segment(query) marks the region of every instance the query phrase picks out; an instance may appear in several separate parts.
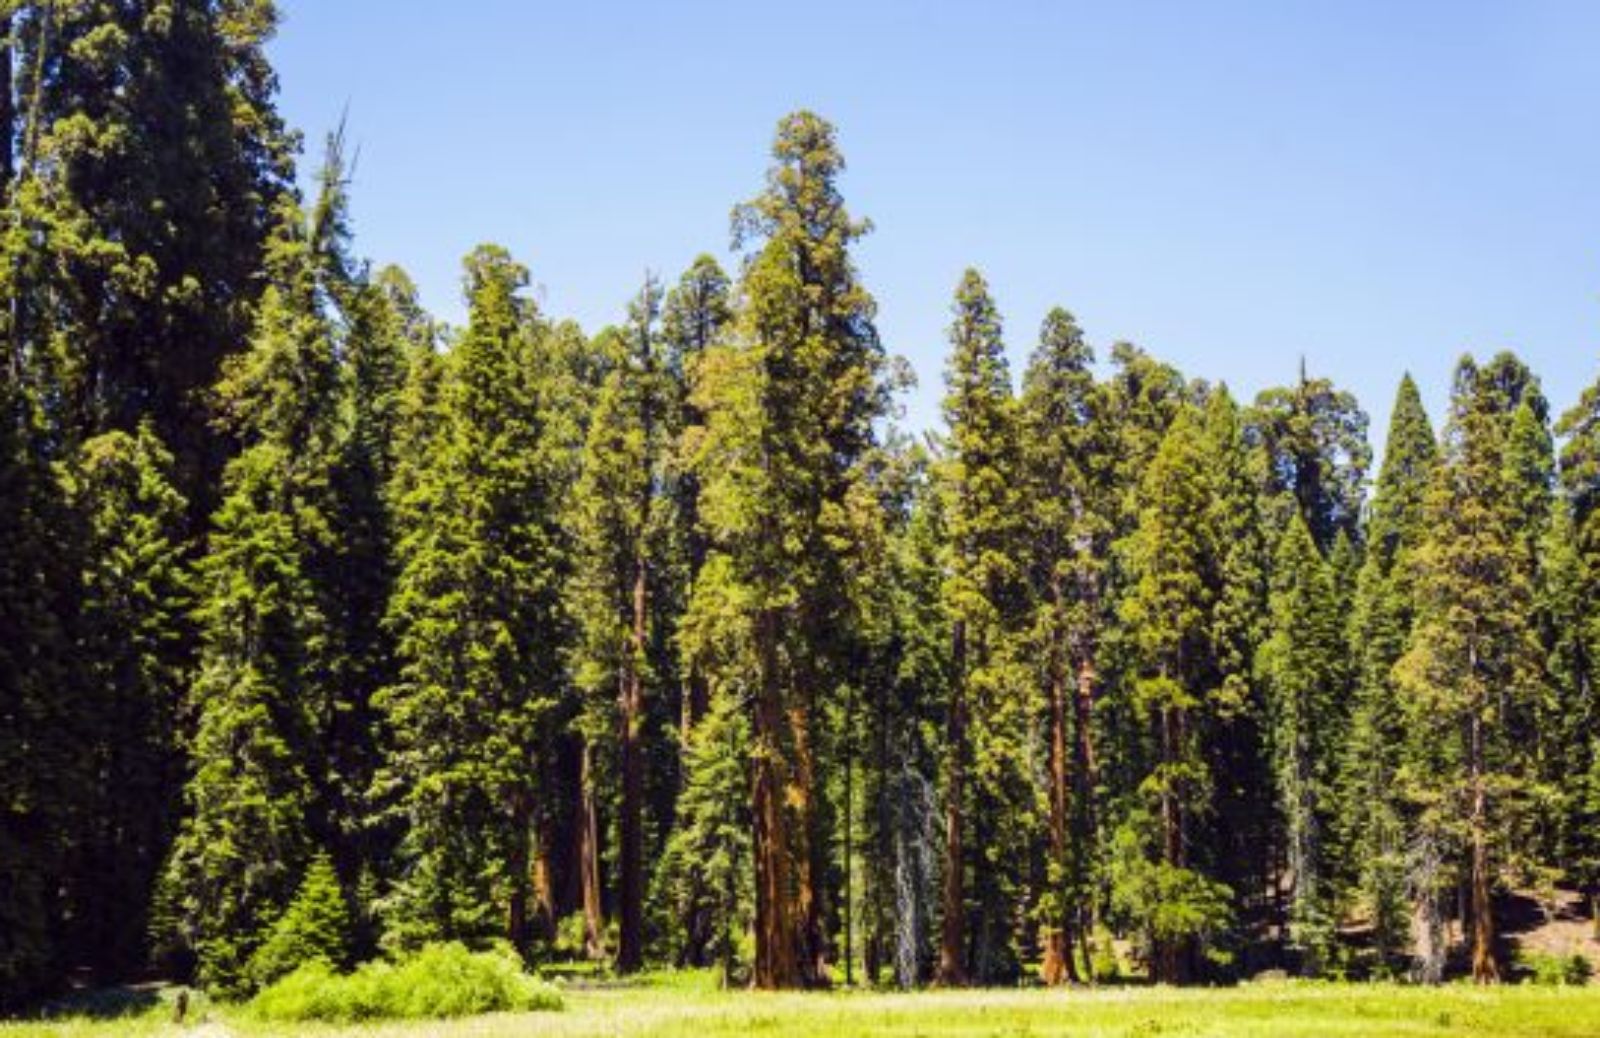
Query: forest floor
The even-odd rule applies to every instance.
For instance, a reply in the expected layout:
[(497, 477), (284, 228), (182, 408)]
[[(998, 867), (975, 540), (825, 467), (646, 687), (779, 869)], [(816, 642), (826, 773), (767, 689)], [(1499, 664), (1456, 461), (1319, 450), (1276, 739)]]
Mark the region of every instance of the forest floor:
[(1225, 989), (1103, 988), (1092, 990), (960, 990), (905, 993), (765, 994), (716, 990), (702, 974), (643, 984), (569, 991), (563, 1012), (491, 1015), (452, 1021), (403, 1022), (351, 1026), (265, 1024), (227, 1007), (209, 1009), (182, 1026), (171, 1021), (170, 1010), (159, 1005), (139, 1015), (112, 1020), (73, 1019), (48, 1022), (0, 1024), (0, 1038), (98, 1038), (115, 1035), (172, 1036), (176, 1038), (271, 1038), (307, 1034), (327, 1038), (508, 1038), (537, 1035), (552, 1038), (725, 1038), (749, 1034), (810, 1038), (852, 1038), (856, 1036), (1038, 1038), (1048, 1036), (1240, 1038), (1339, 1036), (1377, 1038), (1443, 1035), (1575, 1038), (1600, 1036), (1600, 986), (1567, 987), (1506, 986), (1489, 990), (1459, 984), (1432, 989), (1384, 985), (1261, 983)]

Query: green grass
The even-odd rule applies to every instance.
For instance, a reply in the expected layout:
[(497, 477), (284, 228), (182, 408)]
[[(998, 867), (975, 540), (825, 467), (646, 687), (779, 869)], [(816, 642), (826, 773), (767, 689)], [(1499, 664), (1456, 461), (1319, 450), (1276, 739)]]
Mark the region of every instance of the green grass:
[(95, 1037), (115, 1035), (192, 1035), (196, 1038), (303, 1035), (378, 1038), (509, 1038), (533, 1035), (555, 1038), (730, 1038), (739, 1034), (831, 1038), (878, 1035), (906, 1038), (1093, 1036), (1109, 1038), (1272, 1038), (1478, 1035), (1517, 1038), (1600, 1035), (1600, 988), (1505, 987), (1488, 991), (1460, 985), (1431, 990), (1393, 986), (1275, 984), (1223, 989), (1155, 989), (934, 991), (910, 994), (765, 994), (719, 991), (702, 975), (653, 978), (637, 986), (567, 991), (565, 1011), (481, 1016), (451, 1021), (394, 1022), (362, 1025), (274, 1024), (229, 1007), (211, 1009), (208, 1021), (177, 1027), (161, 1009), (130, 1019), (0, 1025), (0, 1038)]

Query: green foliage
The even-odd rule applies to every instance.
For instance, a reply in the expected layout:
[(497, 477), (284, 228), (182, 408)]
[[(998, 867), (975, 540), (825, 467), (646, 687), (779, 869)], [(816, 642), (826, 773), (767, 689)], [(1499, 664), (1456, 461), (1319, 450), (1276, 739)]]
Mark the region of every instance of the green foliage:
[(501, 249), (484, 245), (467, 258), (468, 328), (450, 354), (430, 456), (401, 508), (400, 568), (388, 617), (397, 635), (399, 679), (376, 698), (392, 740), (376, 795), (407, 822), (399, 850), (400, 876), (382, 906), (389, 940), (401, 948), (450, 937), (480, 942), (499, 935), (528, 940), (527, 828), (533, 808), (533, 763), (548, 744), (545, 724), (560, 692), (563, 621), (559, 590), (564, 571), (555, 511), (557, 448), (547, 436), (546, 396), (557, 389), (536, 379), (551, 332), (521, 293), (528, 273)]
[(560, 1010), (564, 1002), (558, 990), (526, 973), (516, 953), (505, 946), (474, 953), (460, 943), (430, 944), (394, 963), (379, 960), (365, 963), (349, 974), (339, 974), (323, 961), (312, 961), (260, 992), (248, 1005), (250, 1015), (265, 1021), (351, 1023), (386, 1020), (444, 1019), (501, 1011)]
[(1302, 954), (1302, 969), (1311, 976), (1320, 973), (1329, 964), (1334, 924), (1327, 871), (1332, 810), (1335, 749), (1342, 741), (1341, 693), (1343, 648), (1335, 594), (1328, 570), (1303, 520), (1296, 514), (1280, 541), (1274, 567), (1271, 603), (1271, 633), (1257, 658), (1266, 691), (1274, 772), (1291, 876), (1290, 941)]
[(750, 882), (750, 826), (748, 806), (750, 734), (741, 704), (725, 694), (713, 695), (708, 712), (692, 727), (685, 750), (685, 784), (677, 803), (678, 823), (668, 842), (657, 878), (657, 890), (666, 911), (675, 920), (690, 924), (680, 931), (674, 959), (691, 962), (704, 954), (717, 964), (725, 983), (732, 984), (742, 966), (737, 941), (749, 927), (753, 898)]
[(1587, 957), (1580, 953), (1561, 955), (1528, 951), (1518, 952), (1515, 964), (1527, 983), (1544, 986), (1580, 986), (1590, 984), (1594, 971), (1593, 965)]
[(311, 862), (295, 896), (284, 913), (273, 922), (264, 941), (251, 956), (246, 971), (253, 986), (263, 987), (309, 963), (320, 963), (336, 969), (346, 965), (350, 957), (352, 921), (348, 903), (330, 859), (324, 854), (319, 854)]
[(1177, 979), (1169, 973), (1165, 975), (1160, 959), (1172, 949), (1198, 947), (1212, 963), (1224, 966), (1231, 958), (1219, 945), (1219, 937), (1232, 923), (1231, 890), (1196, 871), (1162, 859), (1151, 847), (1160, 840), (1158, 819), (1136, 810), (1117, 829), (1110, 842), (1111, 911), (1119, 923), (1138, 937), (1140, 954), (1158, 980)]

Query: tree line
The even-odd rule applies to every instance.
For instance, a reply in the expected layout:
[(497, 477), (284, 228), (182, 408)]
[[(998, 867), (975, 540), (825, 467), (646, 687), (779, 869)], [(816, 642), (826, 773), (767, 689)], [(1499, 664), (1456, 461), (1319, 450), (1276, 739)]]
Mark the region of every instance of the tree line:
[(268, 0), (12, 4), (0, 25), (0, 336), (0, 1006), (21, 1006), (75, 975), (179, 974), (227, 995), (249, 992), (313, 953), (343, 964), (440, 940), (507, 941), (530, 960), (709, 966), (756, 986), (1093, 981), (1132, 962), (1160, 982), (1220, 980), (1274, 968), (1310, 975), (1502, 978), (1508, 965), (1496, 921), (1509, 895), (1600, 897), (1600, 771), (1594, 662), (1600, 647), (1600, 383), (1560, 416), (1516, 355), (1460, 360), (1438, 431), (1409, 376), (1401, 381), (1375, 482), (1365, 414), (1350, 394), (1308, 373), (1247, 403), (1124, 342), (1102, 363), (1069, 312), (1051, 310), (1016, 378), (997, 305), (981, 273), (966, 271), (951, 302), (942, 431), (916, 437), (894, 421), (910, 369), (885, 351), (851, 250), (871, 226), (845, 208), (835, 128), (807, 111), (779, 122), (765, 184), (733, 213), (734, 271), (704, 254), (669, 286), (647, 276), (617, 324), (591, 335), (534, 302), (528, 269), (493, 244), (465, 258), (463, 327), (431, 318), (404, 272), (362, 260), (353, 247), (343, 137), (332, 135), (310, 190), (293, 186), (298, 140), (275, 113)]

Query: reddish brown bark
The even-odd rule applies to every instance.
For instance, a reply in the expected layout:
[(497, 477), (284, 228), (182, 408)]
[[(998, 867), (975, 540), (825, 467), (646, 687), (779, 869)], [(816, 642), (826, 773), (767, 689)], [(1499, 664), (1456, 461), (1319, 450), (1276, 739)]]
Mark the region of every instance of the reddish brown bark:
[(1049, 671), (1049, 704), (1050, 726), (1049, 761), (1049, 843), (1050, 861), (1049, 880), (1053, 893), (1059, 898), (1053, 918), (1046, 919), (1041, 974), (1045, 984), (1053, 986), (1079, 979), (1073, 954), (1072, 925), (1073, 910), (1068, 898), (1069, 842), (1069, 786), (1067, 714), (1067, 695), (1063, 661), (1058, 647), (1052, 647)]
[(1487, 828), (1487, 796), (1483, 772), (1482, 721), (1475, 716), (1471, 723), (1471, 755), (1472, 807), (1471, 811), (1472, 855), (1470, 885), (1472, 940), (1472, 969), (1474, 981), (1481, 984), (1497, 983), (1501, 976), (1494, 952), (1495, 933), (1491, 898), (1491, 882)]
[(793, 988), (801, 985), (794, 916), (790, 888), (790, 847), (784, 795), (787, 784), (783, 753), (784, 712), (777, 677), (777, 617), (768, 610), (758, 618), (756, 636), (761, 678), (754, 711), (753, 813), (754, 817), (753, 849), (756, 875), (756, 950), (752, 981), (760, 989)]

